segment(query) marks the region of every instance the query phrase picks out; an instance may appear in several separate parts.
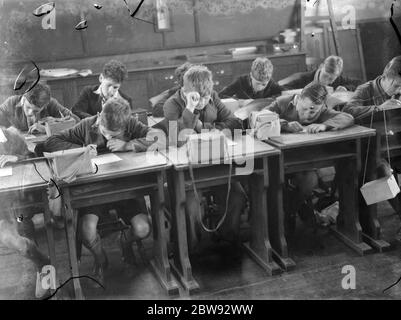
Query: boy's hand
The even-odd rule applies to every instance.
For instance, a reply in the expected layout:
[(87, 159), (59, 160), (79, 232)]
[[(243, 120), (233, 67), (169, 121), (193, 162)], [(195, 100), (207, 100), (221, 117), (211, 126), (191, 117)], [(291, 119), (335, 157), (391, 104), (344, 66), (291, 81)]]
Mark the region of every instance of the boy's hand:
[(314, 133), (323, 132), (327, 130), (327, 126), (323, 124), (312, 124), (308, 126), (307, 125), (306, 129), (308, 133)]
[(190, 93), (186, 94), (186, 108), (193, 113), (197, 105), (199, 104), (200, 100), (200, 96), (198, 92), (192, 91), (194, 92), (188, 92)]
[(29, 129), (28, 132), (29, 134), (38, 133), (44, 133), (46, 132), (45, 128), (46, 127), (38, 122), (34, 123)]
[(396, 99), (389, 99), (379, 106), (378, 106), (375, 108), (379, 111), (381, 111), (398, 107), (401, 107), (401, 101), (400, 101)]
[(294, 133), (298, 132), (303, 131), (304, 128), (303, 127), (299, 122), (295, 121), (291, 122), (289, 122), (285, 128), (285, 131), (292, 133)]
[(343, 86), (338, 86), (335, 90), (335, 92), (347, 92), (348, 90)]
[(116, 139), (110, 139), (107, 143), (107, 147), (113, 152), (134, 151), (130, 143), (122, 140)]
[(0, 168), (4, 167), (6, 163), (10, 162), (14, 162), (18, 161), (18, 157), (13, 155), (0, 155)]

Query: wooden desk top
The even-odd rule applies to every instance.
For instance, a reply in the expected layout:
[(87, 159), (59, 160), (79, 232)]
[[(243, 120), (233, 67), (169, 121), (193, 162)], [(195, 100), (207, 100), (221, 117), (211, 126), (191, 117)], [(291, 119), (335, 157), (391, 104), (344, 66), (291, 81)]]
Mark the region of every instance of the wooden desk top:
[[(276, 155), (281, 154), (279, 150), (261, 141), (257, 140), (252, 137), (248, 135), (243, 135), (240, 139), (236, 139), (234, 145), (228, 146), (230, 156), (234, 161), (238, 159), (238, 160), (243, 161), (247, 159), (256, 158), (267, 156)], [(171, 147), (165, 154), (175, 169), (180, 170), (184, 169), (189, 168), (189, 161), (186, 152), (186, 147), (185, 145), (179, 148)], [(212, 166), (213, 163), (209, 164), (201, 165), (197, 164), (196, 166)]]
[[(31, 191), (41, 189), (47, 187), (47, 182), (43, 181), (42, 179), (35, 170), (32, 162), (28, 162), (24, 163), (18, 164), (12, 166), (12, 175), (10, 176), (0, 177), (0, 193), (10, 192), (23, 190), (26, 191)], [(36, 160), (35, 163), (38, 171), (42, 176), (42, 177), (48, 181), (50, 178), (50, 171), (45, 160)]]
[(116, 162), (98, 165), (98, 172), (95, 174), (90, 174), (77, 177), (77, 179), (69, 184), (70, 185), (92, 182), (97, 182), (102, 180), (106, 180), (140, 174), (159, 171), (159, 170), (166, 169), (171, 166), (165, 156), (157, 152), (144, 152), (140, 153), (128, 152), (114, 154), (123, 160), (121, 160)]
[(355, 125), (351, 127), (343, 130), (322, 132), (317, 134), (299, 133), (283, 133), (280, 137), (276, 137), (270, 138), (267, 142), (272, 145), (281, 149), (287, 149), (299, 147), (315, 145), (336, 142), (355, 139), (359, 138), (363, 138), (375, 135), (375, 130), (361, 126)]

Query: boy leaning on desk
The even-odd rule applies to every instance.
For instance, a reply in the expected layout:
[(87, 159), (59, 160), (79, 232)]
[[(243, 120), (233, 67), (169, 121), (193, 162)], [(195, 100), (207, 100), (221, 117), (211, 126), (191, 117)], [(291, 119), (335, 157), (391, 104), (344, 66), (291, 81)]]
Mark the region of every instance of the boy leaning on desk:
[[(165, 119), (169, 122), (176, 122), (179, 130), (190, 129), (197, 133), (201, 133), (202, 130), (223, 130), (227, 129), (231, 131), (235, 129), (242, 129), (242, 124), (220, 100), (217, 93), (213, 89), (212, 73), (206, 66), (193, 66), (184, 74), (183, 83), (183, 87), (167, 100), (164, 106), (164, 111)], [(229, 197), (229, 204), (225, 221), (217, 232), (217, 236), (221, 239), (237, 242), (239, 234), (240, 218), (241, 211), (243, 210), (246, 202), (246, 197), (243, 188), (239, 182), (233, 182), (231, 185), (231, 191)], [(192, 250), (198, 244), (200, 240), (202, 230), (199, 212), (201, 204), (197, 199), (193, 191), (186, 192), (186, 214), (188, 218), (188, 242)], [(224, 208), (227, 195), (227, 191), (225, 186), (219, 186), (213, 188), (212, 192), (220, 205)], [(171, 131), (168, 138), (173, 134)]]
[[(165, 143), (158, 134), (157, 129), (149, 128), (131, 116), (130, 106), (126, 100), (114, 97), (107, 100), (100, 114), (84, 119), (74, 127), (49, 137), (45, 142), (38, 144), (35, 150), (38, 154), (86, 146), (92, 144), (96, 145), (98, 152), (108, 151), (115, 152), (125, 151), (134, 152), (144, 152), (156, 144), (160, 149), (165, 147)], [(150, 232), (150, 225), (146, 213), (147, 209), (143, 198), (123, 201), (108, 205), (100, 205), (79, 209), (80, 221), (80, 226), (78, 231), (81, 235), (83, 245), (94, 255), (94, 276), (100, 283), (104, 283), (104, 271), (108, 265), (107, 257), (101, 243), (100, 237), (97, 231), (97, 225), (100, 217), (107, 215), (109, 210), (116, 209), (119, 215), (131, 228), (121, 238), (121, 245), (124, 261), (128, 264), (134, 264), (134, 255), (132, 251), (132, 242), (140, 240), (148, 236)], [(151, 137), (160, 138), (156, 141)]]
[(51, 92), (49, 86), (41, 82), (38, 82), (33, 89), (26, 93), (9, 97), (0, 106), (0, 126), (3, 126), (7, 128), (12, 126), (21, 131), (32, 133), (45, 133), (45, 125), (40, 121), (50, 121), (55, 118), (71, 118), (78, 122), (79, 122), (79, 118), (68, 109), (62, 106), (55, 98), (51, 97)]
[[(353, 117), (349, 114), (332, 110), (326, 106), (326, 101), (328, 94), (327, 88), (323, 85), (316, 82), (312, 82), (303, 89), (300, 95), (283, 96), (278, 98), (270, 105), (265, 108), (276, 113), (280, 116), (281, 131), (289, 133), (299, 133), (303, 132), (313, 134), (330, 130), (337, 130), (346, 128), (353, 125), (354, 121)], [(288, 177), (289, 182), (284, 193), (284, 203), (286, 214), (286, 226), (289, 228), (297, 212), (299, 212), (301, 219), (305, 221), (314, 222), (314, 211), (311, 201), (313, 189), (317, 188), (318, 178), (317, 171), (307, 171), (300, 173), (294, 174)], [(287, 229), (287, 232), (294, 231)]]

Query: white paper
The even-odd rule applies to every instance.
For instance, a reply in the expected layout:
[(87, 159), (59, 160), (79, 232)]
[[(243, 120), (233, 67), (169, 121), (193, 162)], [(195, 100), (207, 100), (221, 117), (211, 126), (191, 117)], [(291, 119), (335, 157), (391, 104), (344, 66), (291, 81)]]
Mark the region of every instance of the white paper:
[(117, 162), (122, 160), (121, 158), (114, 154), (110, 153), (111, 154), (106, 154), (98, 156), (95, 158), (91, 159), (92, 163), (93, 164), (100, 165)]
[(0, 143), (8, 142), (7, 141), (7, 139), (5, 135), (4, 134), (3, 130), (1, 128), (0, 131)]
[(11, 176), (12, 174), (12, 167), (3, 167), (5, 168), (0, 168), (0, 177)]

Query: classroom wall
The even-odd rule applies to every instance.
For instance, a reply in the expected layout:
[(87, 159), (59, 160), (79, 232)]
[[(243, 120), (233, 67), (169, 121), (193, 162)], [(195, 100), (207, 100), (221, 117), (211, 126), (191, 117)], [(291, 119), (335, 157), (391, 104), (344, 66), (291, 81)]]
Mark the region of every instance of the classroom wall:
[[(130, 17), (123, 0), (98, 1), (104, 7), (98, 11), (93, 5), (94, 1), (72, 0), (65, 1), (55, 0), (56, 29), (43, 30), (42, 25), (42, 17), (35, 17), (31, 12), (45, 1), (40, 0), (0, 0), (0, 55), (2, 61), (17, 61), (31, 59), (38, 62), (53, 61), (85, 57), (114, 55), (179, 47), (248, 39), (267, 39), (277, 34), (284, 29), (299, 24), (295, 11), (296, 0), (235, 0), (165, 0), (171, 11), (172, 30), (164, 33), (156, 32), (154, 25), (136, 20)], [(137, 18), (153, 22), (156, 14), (155, 0), (145, 0), (138, 14)], [(80, 21), (82, 16), (88, 21), (88, 29), (81, 31), (74, 30), (74, 26)], [(127, 0), (130, 7), (134, 9), (140, 0)]]
[[(340, 28), (343, 19), (350, 11), (350, 7), (355, 8), (356, 23), (360, 30), (361, 40), (364, 55), (367, 80), (372, 79), (381, 74), (385, 66), (390, 59), (395, 56), (401, 54), (401, 46), (389, 21), (391, 4), (394, 4), (394, 20), (401, 31), (401, 1), (385, 0), (333, 0), (333, 8), (337, 24)], [(319, 5), (314, 5), (315, 1), (308, 1), (306, 5), (305, 16), (321, 15), (328, 15), (326, 1), (319, 0)], [(349, 47), (346, 43), (345, 48)]]

